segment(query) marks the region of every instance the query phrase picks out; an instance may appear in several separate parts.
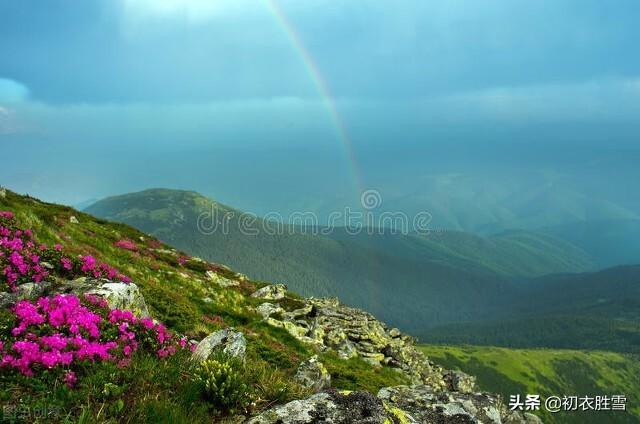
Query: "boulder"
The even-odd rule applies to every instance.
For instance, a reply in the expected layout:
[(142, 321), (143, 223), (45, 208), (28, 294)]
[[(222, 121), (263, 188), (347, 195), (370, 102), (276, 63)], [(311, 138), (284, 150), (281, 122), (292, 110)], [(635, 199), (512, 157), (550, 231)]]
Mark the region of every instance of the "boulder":
[(5, 188), (0, 187), (0, 198), (6, 198), (6, 195), (7, 193)]
[(256, 309), (257, 313), (262, 316), (265, 320), (272, 316), (272, 315), (276, 315), (280, 316), (284, 313), (284, 309), (277, 304), (274, 304), (266, 302), (259, 305)]
[(72, 224), (79, 224), (79, 220), (74, 216), (70, 216), (69, 221)]
[(125, 310), (129, 310), (139, 317), (150, 317), (145, 300), (138, 287), (135, 283), (128, 283), (116, 282), (104, 279), (100, 280), (88, 279), (84, 279), (83, 283), (70, 282), (65, 286), (77, 294), (89, 294), (98, 296), (104, 298), (107, 302), (110, 308), (116, 308)]
[(463, 372), (455, 370), (448, 370), (443, 373), (444, 379), (447, 384), (448, 390), (453, 391), (465, 393), (472, 393), (475, 389), (476, 382), (476, 378)]
[(315, 355), (300, 364), (294, 378), (303, 386), (311, 389), (317, 392), (330, 387), (331, 377), (329, 373), (322, 363), (319, 360), (317, 355)]
[[(247, 424), (305, 424), (320, 423), (343, 424), (379, 424), (401, 422), (393, 413), (384, 406), (381, 400), (366, 392), (341, 393), (334, 391), (317, 393), (306, 399), (293, 401), (266, 411), (248, 421)], [(404, 422), (414, 422), (408, 420)]]
[(455, 393), (443, 391), (435, 391), (429, 385), (418, 385), (414, 386), (399, 386), (381, 389), (377, 396), (388, 405), (402, 410), (406, 412), (419, 422), (424, 423), (435, 423), (452, 424), (467, 423), (502, 424), (502, 415), (507, 412), (501, 410), (501, 404), (497, 395), (482, 393)]
[(225, 278), (214, 272), (209, 270), (210, 271), (206, 271), (206, 275), (209, 280), (223, 288), (230, 287), (239, 286), (241, 282)]
[(268, 285), (258, 290), (251, 295), (251, 297), (263, 299), (268, 300), (279, 300), (284, 298), (287, 290), (287, 286), (283, 284), (276, 284), (272, 285)]
[(19, 285), (15, 292), (0, 292), (0, 308), (9, 308), (14, 306), (19, 300), (30, 300), (32, 301), (46, 294), (47, 291), (52, 285), (48, 282), (43, 281), (39, 283), (32, 282)]
[(246, 340), (243, 333), (236, 331), (232, 328), (227, 328), (213, 333), (208, 336), (199, 342), (193, 354), (194, 361), (203, 361), (209, 358), (213, 353), (222, 353), (235, 358), (244, 359), (246, 348)]

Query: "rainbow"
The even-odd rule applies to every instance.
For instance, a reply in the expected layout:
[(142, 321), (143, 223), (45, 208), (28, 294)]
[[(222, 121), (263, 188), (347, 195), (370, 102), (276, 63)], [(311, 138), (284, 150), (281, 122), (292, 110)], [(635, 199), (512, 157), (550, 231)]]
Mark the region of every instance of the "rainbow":
[(349, 161), (355, 184), (354, 191), (360, 201), (360, 194), (364, 192), (364, 187), (351, 140), (344, 122), (338, 112), (335, 100), (332, 96), (328, 86), (313, 58), (301, 39), (301, 38), (281, 8), (275, 0), (265, 0), (267, 7), (281, 27), (290, 41), (294, 49), (300, 56), (304, 65), (308, 72), (313, 83), (317, 90), (328, 113), (330, 119), (333, 124), (338, 138), (346, 151), (347, 157)]

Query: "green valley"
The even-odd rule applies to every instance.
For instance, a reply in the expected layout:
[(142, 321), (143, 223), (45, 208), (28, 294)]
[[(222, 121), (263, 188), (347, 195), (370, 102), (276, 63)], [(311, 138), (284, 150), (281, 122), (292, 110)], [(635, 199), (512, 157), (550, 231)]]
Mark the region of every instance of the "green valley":
[(626, 395), (628, 412), (564, 412), (553, 414), (540, 410), (541, 417), (548, 423), (633, 423), (640, 422), (640, 364), (637, 356), (601, 351), (586, 351), (543, 349), (513, 349), (465, 345), (456, 347), (440, 345), (422, 345), (421, 350), (437, 363), (446, 367), (458, 369), (476, 376), (478, 385), (482, 389), (500, 393), (507, 404), (510, 395), (539, 394), (543, 399), (549, 396), (564, 396)]

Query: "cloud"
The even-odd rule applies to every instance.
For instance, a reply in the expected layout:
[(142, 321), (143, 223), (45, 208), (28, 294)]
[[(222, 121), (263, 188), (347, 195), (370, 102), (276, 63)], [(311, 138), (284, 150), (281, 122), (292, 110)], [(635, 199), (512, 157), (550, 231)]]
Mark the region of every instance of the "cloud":
[(255, 6), (257, 2), (250, 2), (246, 0), (122, 0), (122, 9), (125, 18), (134, 20), (155, 19), (183, 19), (191, 23), (203, 23), (211, 19), (233, 13), (251, 10), (251, 5)]
[(605, 78), (594, 80), (556, 84), (540, 84), (517, 86), (500, 86), (446, 95), (432, 101), (433, 105), (438, 105), (437, 109), (460, 116), (475, 117), (479, 119), (491, 118), (495, 120), (524, 121), (530, 120), (545, 121), (574, 121), (578, 120), (609, 121), (634, 119), (640, 111), (640, 78)]
[(29, 96), (29, 92), (28, 88), (24, 85), (18, 82), (11, 79), (0, 78), (0, 102), (8, 103), (19, 102), (26, 100)]

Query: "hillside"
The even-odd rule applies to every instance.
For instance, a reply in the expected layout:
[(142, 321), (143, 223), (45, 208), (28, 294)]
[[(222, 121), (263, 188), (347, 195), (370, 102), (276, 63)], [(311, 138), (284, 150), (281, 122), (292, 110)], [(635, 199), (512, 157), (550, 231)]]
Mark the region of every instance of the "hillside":
[(474, 378), (462, 373), (448, 371), (432, 363), (414, 347), (412, 338), (386, 325), (365, 312), (345, 306), (336, 299), (306, 299), (286, 291), (284, 286), (256, 282), (223, 266), (192, 257), (126, 225), (107, 222), (63, 206), (48, 203), (0, 189), (0, 207), (0, 333), (2, 418), (8, 421), (44, 413), (48, 419), (61, 422), (151, 422), (155, 423), (244, 422), (254, 424), (333, 422), (344, 424), (352, 422), (391, 423), (473, 420), (526, 424), (524, 415), (506, 411), (494, 395), (474, 392)]
[(576, 222), (569, 224), (547, 227), (540, 230), (547, 233), (568, 241), (584, 250), (595, 260), (598, 268), (604, 268), (619, 265), (640, 263), (640, 219), (622, 219), (620, 220), (598, 220), (587, 222)]
[[(579, 249), (549, 236), (522, 232), (507, 233), (486, 239), (462, 233), (448, 232), (422, 236), (384, 234), (349, 236), (339, 227), (328, 236), (306, 233), (299, 227), (284, 226), (277, 234), (264, 232), (265, 222), (259, 219), (243, 222), (241, 212), (214, 202), (193, 192), (155, 189), (105, 199), (87, 208), (87, 212), (115, 221), (126, 223), (195, 255), (217, 262), (224, 263), (257, 279), (282, 282), (303, 295), (337, 295), (347, 303), (369, 310), (392, 324), (406, 328), (420, 321), (424, 327), (472, 319), (487, 319), (501, 315), (501, 303), (514, 293), (515, 287), (509, 280), (515, 276), (535, 276), (553, 272), (567, 272), (591, 269), (590, 259)], [(210, 225), (213, 213), (218, 220), (218, 231), (204, 232), (198, 228), (198, 218), (203, 216)], [(230, 215), (223, 230), (222, 219)]]
[(520, 296), (512, 301), (509, 312), (504, 319), (452, 324), (417, 332), (425, 341), (441, 343), (497, 345), (515, 347), (545, 347), (611, 350), (640, 353), (640, 266), (631, 266), (622, 266), (591, 273), (556, 275), (546, 276), (523, 283)]
[(552, 395), (568, 395), (585, 396), (621, 394), (626, 395), (629, 412), (608, 412), (593, 413), (569, 412), (554, 414), (540, 412), (546, 423), (601, 423), (608, 422), (625, 423), (640, 422), (639, 396), (640, 392), (640, 366), (636, 357), (614, 353), (597, 351), (585, 352), (572, 350), (522, 349), (509, 349), (493, 347), (464, 346), (458, 347), (425, 345), (420, 348), (437, 363), (452, 369), (458, 369), (475, 375), (480, 388), (502, 394), (505, 403), (512, 394), (538, 394), (545, 398)]

